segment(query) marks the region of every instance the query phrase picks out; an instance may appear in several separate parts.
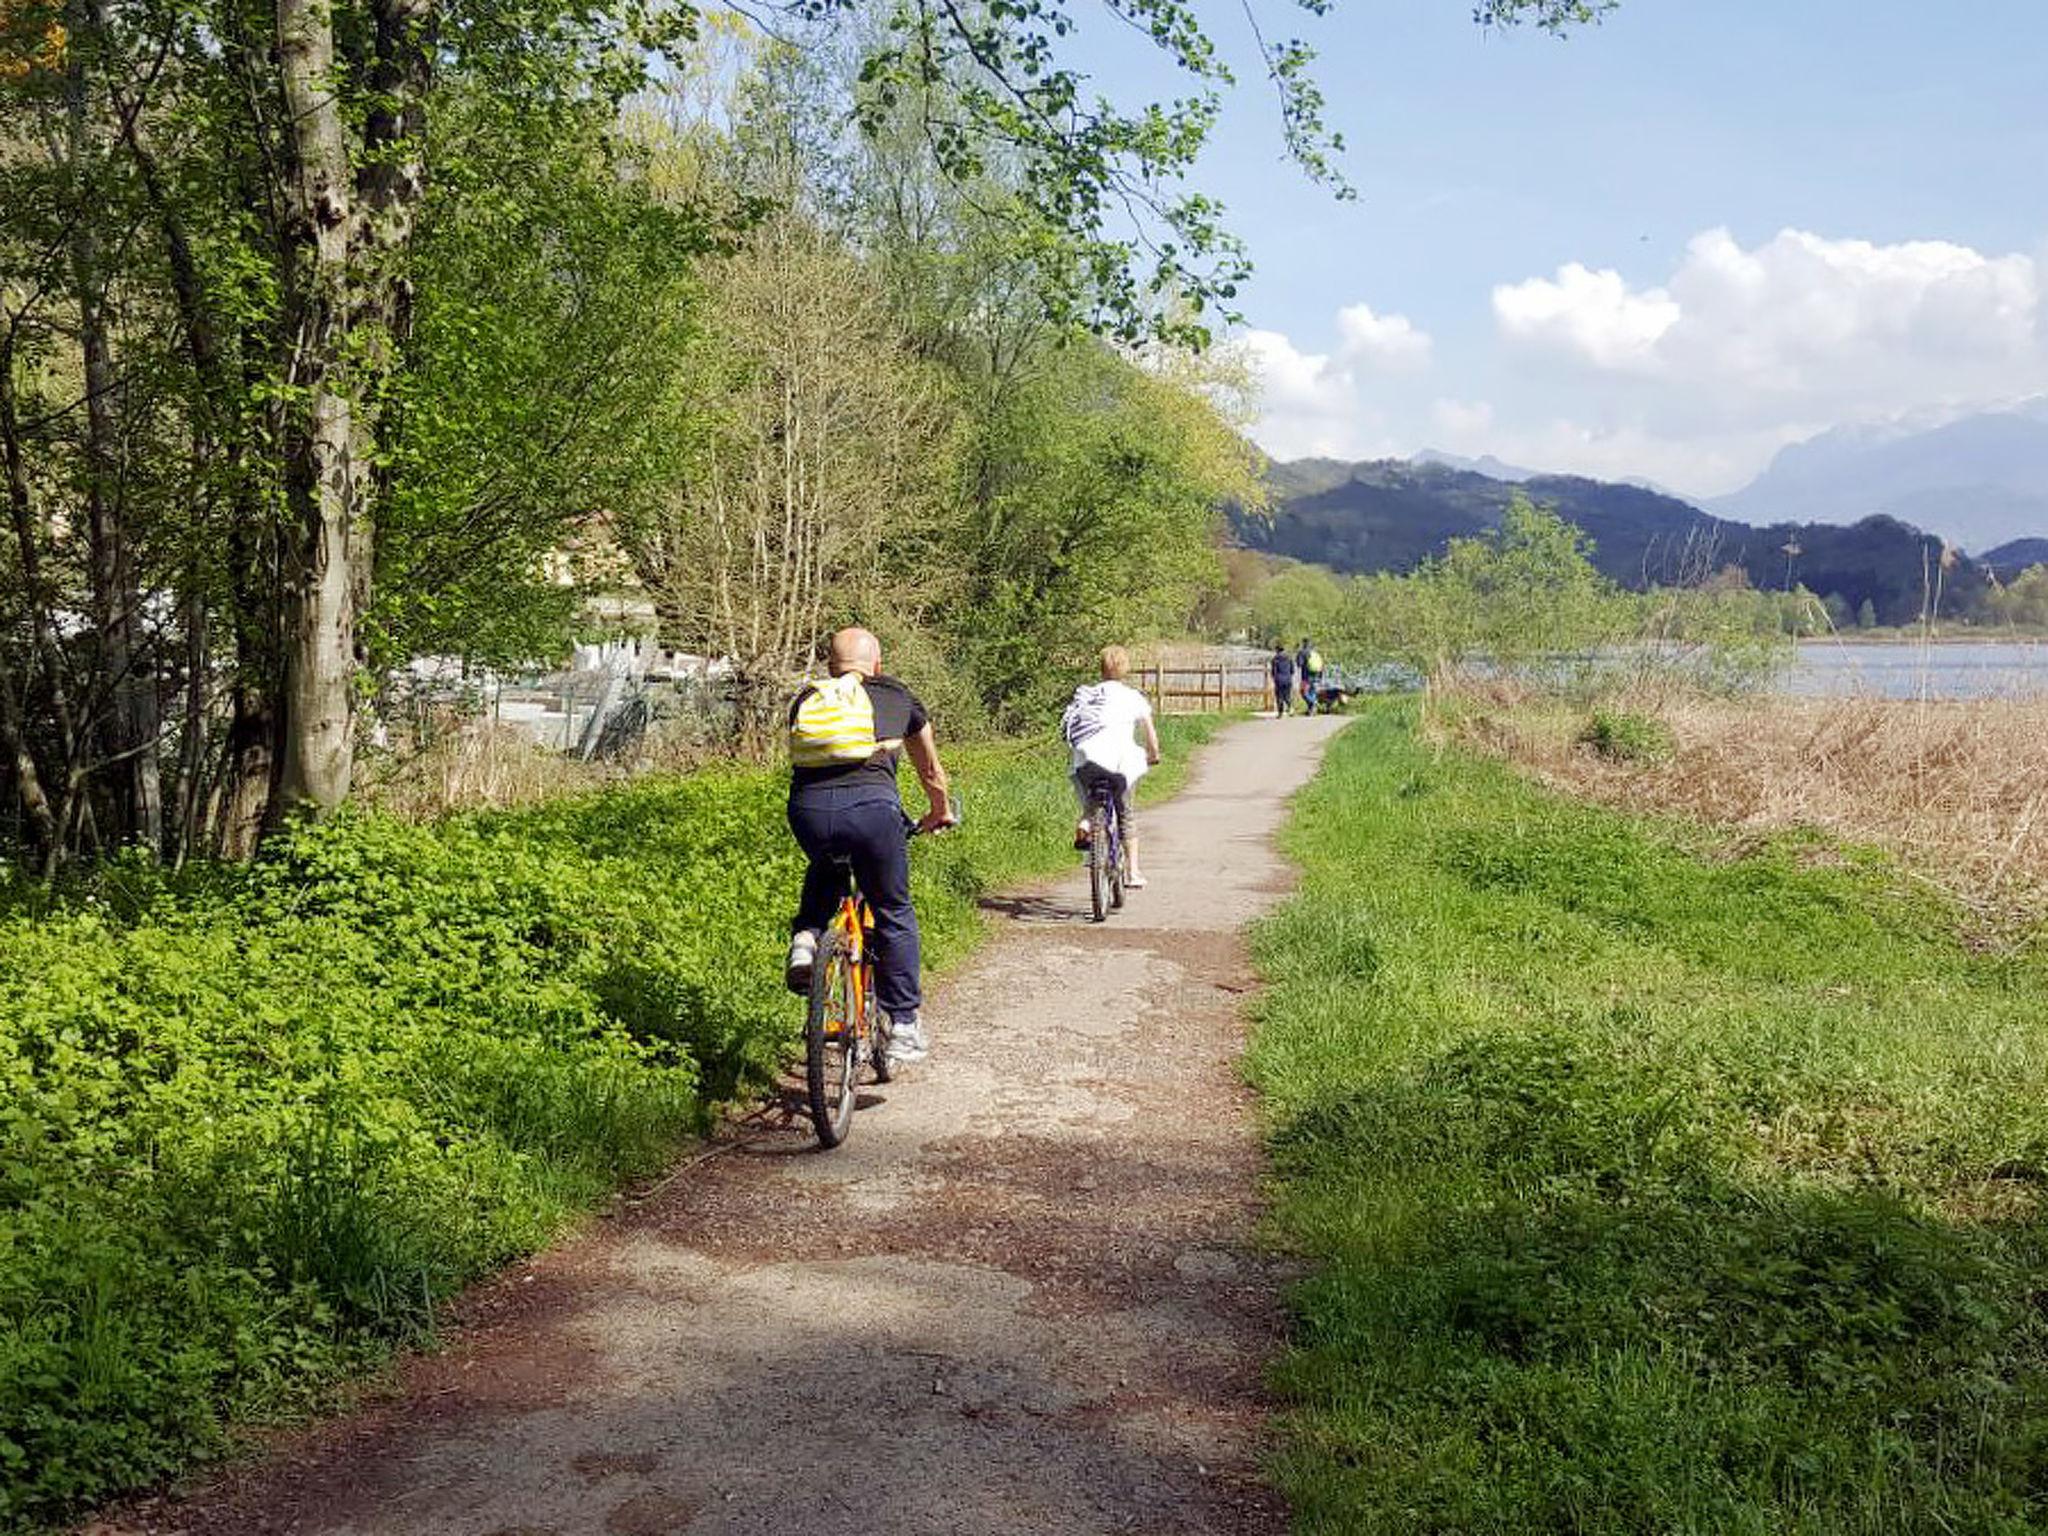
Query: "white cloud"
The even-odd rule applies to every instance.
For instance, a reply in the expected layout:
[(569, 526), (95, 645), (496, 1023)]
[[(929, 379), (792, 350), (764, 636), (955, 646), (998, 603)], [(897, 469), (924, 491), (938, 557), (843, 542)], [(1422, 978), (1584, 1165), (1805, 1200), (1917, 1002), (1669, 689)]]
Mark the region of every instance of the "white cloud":
[(1493, 308), (1502, 332), (1511, 340), (1548, 346), (1579, 355), (1600, 369), (1647, 370), (1657, 367), (1656, 345), (1681, 320), (1680, 306), (1662, 288), (1632, 293), (1619, 272), (1608, 268), (1596, 272), (1576, 262), (1561, 267), (1555, 280), (1532, 278), (1519, 284), (1497, 286), (1493, 293)]
[(1347, 457), (1354, 453), (1361, 432), (1360, 405), (1348, 380), (1337, 374), (1328, 355), (1301, 352), (1281, 333), (1256, 329), (1243, 335), (1236, 343), (1259, 383), (1259, 406), (1253, 436), (1267, 452), (1281, 459), (1318, 456)]
[(1503, 461), (1544, 472), (1582, 475), (1600, 479), (1641, 481), (1682, 493), (1704, 494), (1741, 485), (1780, 448), (1810, 435), (1818, 428), (1808, 424), (1725, 433), (1666, 435), (1629, 422), (1602, 422), (1557, 415), (1502, 423), (1492, 407), (1441, 401), (1431, 414), (1429, 445), (1466, 457), (1494, 456)]
[(1301, 351), (1285, 334), (1268, 330), (1246, 331), (1235, 343), (1261, 382), (1259, 414), (1253, 437), (1279, 459), (1312, 456), (1361, 458), (1396, 452), (1382, 409), (1371, 397), (1372, 386), (1381, 376), (1413, 372), (1429, 365), (1433, 348), (1432, 338), (1402, 314), (1381, 315), (1362, 302), (1342, 309), (1337, 314), (1338, 345), (1329, 353)]
[(1434, 347), (1430, 335), (1414, 326), (1404, 314), (1377, 315), (1368, 304), (1360, 303), (1344, 307), (1338, 312), (1339, 360), (1349, 367), (1412, 369), (1428, 365)]
[(1446, 398), (1436, 400), (1431, 407), (1431, 421), (1443, 438), (1443, 446), (1453, 451), (1464, 452), (1465, 445), (1487, 441), (1493, 429), (1495, 417), (1494, 407), (1488, 402), (1472, 402)]
[(1667, 283), (1636, 289), (1616, 272), (1569, 264), (1552, 279), (1536, 278), (1495, 288), (1492, 307), (1502, 337), (1535, 354), (1561, 356), (1595, 371), (1654, 381), (1656, 419), (1668, 426), (1766, 427), (1797, 417), (1824, 423), (2013, 398), (2048, 384), (2048, 344), (2044, 344), (2044, 266), (2030, 254), (1988, 256), (1965, 246), (1932, 240), (1883, 245), (1789, 229), (1749, 250), (1723, 228), (1696, 235)]
[(1886, 244), (1789, 229), (1750, 247), (1719, 227), (1695, 236), (1668, 272), (1631, 278), (1584, 261), (1491, 289), (1491, 328), (1452, 351), (1407, 317), (1356, 304), (1338, 310), (1324, 350), (1308, 350), (1277, 331), (1254, 331), (1240, 340), (1265, 381), (1255, 438), (1275, 456), (1400, 457), (1430, 446), (1465, 456), (1491, 455), (1536, 469), (1651, 480), (1697, 496), (1737, 489), (1781, 447), (1838, 425), (1914, 420), (1929, 425), (1966, 413), (2048, 395), (2048, 247), (2002, 256), (1935, 239)]

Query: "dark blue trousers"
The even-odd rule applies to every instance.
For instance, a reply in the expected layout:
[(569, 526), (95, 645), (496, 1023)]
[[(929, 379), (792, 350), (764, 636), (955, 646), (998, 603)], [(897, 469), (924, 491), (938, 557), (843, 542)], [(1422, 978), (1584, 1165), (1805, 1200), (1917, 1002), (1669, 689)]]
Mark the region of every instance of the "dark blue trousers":
[(822, 934), (833, 918), (847, 886), (842, 861), (850, 864), (872, 911), (877, 1003), (890, 1015), (912, 1012), (922, 1006), (920, 936), (910, 892), (907, 834), (911, 826), (893, 790), (874, 785), (835, 789), (822, 785), (792, 796), (787, 813), (791, 830), (810, 861), (792, 931), (811, 930)]

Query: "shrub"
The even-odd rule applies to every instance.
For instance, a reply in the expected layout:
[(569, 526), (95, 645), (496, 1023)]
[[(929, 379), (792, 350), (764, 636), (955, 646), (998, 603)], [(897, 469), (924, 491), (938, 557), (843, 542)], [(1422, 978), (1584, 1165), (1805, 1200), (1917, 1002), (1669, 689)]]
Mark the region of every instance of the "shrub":
[(1668, 761), (1676, 752), (1675, 738), (1669, 727), (1655, 717), (1633, 712), (1601, 710), (1595, 712), (1578, 739), (1600, 757), (1619, 762), (1650, 764)]

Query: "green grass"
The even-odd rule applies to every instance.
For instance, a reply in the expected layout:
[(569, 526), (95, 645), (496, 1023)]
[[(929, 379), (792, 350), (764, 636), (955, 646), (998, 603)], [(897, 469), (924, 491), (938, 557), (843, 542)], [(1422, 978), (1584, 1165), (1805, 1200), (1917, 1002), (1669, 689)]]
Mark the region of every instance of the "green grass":
[[(781, 956), (801, 863), (784, 825), (782, 775), (729, 770), (425, 826), (355, 814), (286, 839), (253, 868), (195, 870), (174, 881), (140, 863), (109, 867), (52, 903), (36, 888), (0, 886), (0, 1531), (32, 1529), (220, 1449), (233, 1422), (284, 1416), (432, 1325), (436, 1305), (464, 1283), (545, 1242), (604, 1192), (661, 1166), (717, 1105), (765, 1081), (796, 1036), (800, 1010), (780, 987)], [(952, 753), (969, 820), (959, 832), (915, 846), (914, 877), (934, 969), (957, 962), (979, 935), (978, 896), (1069, 863), (1072, 807), (1056, 742)], [(1167, 722), (1170, 763), (1151, 791), (1171, 789), (1210, 722)]]
[(2048, 1526), (2048, 954), (2039, 943), (1987, 954), (1960, 943), (1961, 917), (1872, 855), (1791, 837), (1735, 861), (1702, 861), (1681, 832), (1557, 798), (1496, 765), (1419, 746), (1407, 705), (1368, 708), (1300, 800), (1287, 843), (1306, 871), (1301, 894), (1259, 929), (1255, 947), (1269, 980), (1250, 1063), (1270, 1116), (1279, 1232), (1311, 1262), (1279, 1381), (1289, 1403), (1276, 1471), (1307, 1533), (1383, 1532), (2020, 1532)]

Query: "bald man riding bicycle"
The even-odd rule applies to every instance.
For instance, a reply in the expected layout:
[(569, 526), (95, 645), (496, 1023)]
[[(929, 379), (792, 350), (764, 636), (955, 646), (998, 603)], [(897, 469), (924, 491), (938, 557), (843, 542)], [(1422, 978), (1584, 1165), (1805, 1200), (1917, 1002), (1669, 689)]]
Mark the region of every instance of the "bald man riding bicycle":
[[(793, 765), (788, 807), (789, 827), (810, 861), (793, 925), (785, 979), (793, 991), (808, 992), (819, 934), (830, 922), (846, 887), (840, 865), (848, 862), (873, 913), (877, 1002), (889, 1020), (887, 1053), (891, 1067), (923, 1060), (930, 1048), (922, 1023), (920, 935), (909, 887), (908, 834), (912, 827), (897, 789), (898, 752), (907, 751), (930, 805), (917, 827), (929, 832), (954, 824), (947, 779), (926, 709), (907, 686), (881, 672), (881, 644), (871, 632), (847, 627), (831, 637), (828, 666), (833, 679), (858, 679), (857, 690), (839, 684), (807, 685), (790, 707)], [(828, 701), (826, 691), (845, 696), (848, 706), (832, 715), (830, 745), (813, 754), (799, 754), (794, 745), (804, 733), (806, 716)], [(865, 734), (872, 709), (871, 747)]]

